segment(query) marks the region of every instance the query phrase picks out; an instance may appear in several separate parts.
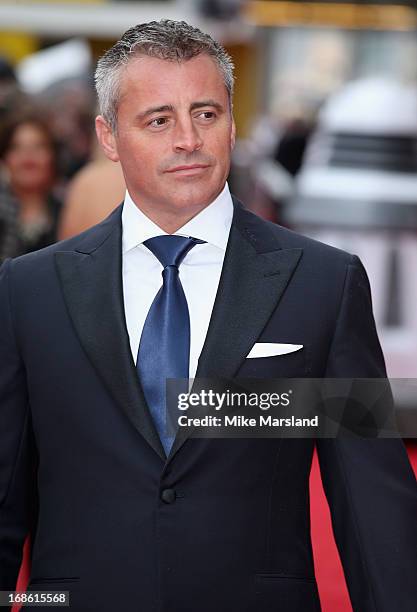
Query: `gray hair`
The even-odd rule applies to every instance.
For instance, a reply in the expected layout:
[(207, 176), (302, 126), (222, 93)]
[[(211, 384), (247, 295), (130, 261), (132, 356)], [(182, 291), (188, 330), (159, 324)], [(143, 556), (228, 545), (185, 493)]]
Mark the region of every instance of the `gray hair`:
[(125, 32), (120, 40), (115, 43), (98, 61), (95, 76), (95, 84), (98, 97), (100, 112), (104, 118), (113, 130), (117, 130), (117, 114), (120, 89), (120, 72), (132, 57), (142, 54), (151, 57), (173, 61), (184, 61), (202, 54), (207, 54), (215, 60), (222, 74), (229, 96), (230, 107), (232, 107), (232, 100), (234, 81), (234, 66), (231, 58), (222, 46), (207, 34), (183, 21), (161, 20), (136, 25)]

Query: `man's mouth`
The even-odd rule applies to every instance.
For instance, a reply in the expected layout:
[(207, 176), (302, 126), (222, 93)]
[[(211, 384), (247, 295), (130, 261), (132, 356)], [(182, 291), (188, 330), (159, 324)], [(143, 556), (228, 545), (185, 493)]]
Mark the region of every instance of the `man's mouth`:
[(206, 165), (208, 164), (194, 164), (190, 165), (183, 165), (177, 166), (166, 171), (168, 173), (194, 174), (197, 174), (210, 166)]

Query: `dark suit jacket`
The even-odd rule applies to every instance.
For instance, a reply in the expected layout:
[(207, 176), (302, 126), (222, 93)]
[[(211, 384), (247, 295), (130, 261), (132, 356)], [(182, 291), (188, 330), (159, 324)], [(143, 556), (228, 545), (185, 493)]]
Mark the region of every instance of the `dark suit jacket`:
[[(320, 606), (314, 574), (310, 532), (308, 483), (314, 439), (190, 439), (179, 433), (167, 460), (145, 403), (131, 354), (123, 309), (121, 263), (121, 206), (103, 222), (77, 237), (5, 263), (1, 271), (0, 409), (0, 589), (14, 589), (26, 533), (32, 533), (31, 590), (69, 589), (73, 612), (135, 610), (150, 612), (318, 612)], [(200, 377), (384, 377), (384, 363), (373, 320), (368, 279), (358, 258), (259, 219), (235, 202), (235, 212), (217, 297), (197, 373)], [(417, 604), (417, 487), (401, 440), (329, 439), (317, 442), (322, 475), (354, 610), (358, 612), (414, 612)], [(305, 349), (288, 355), (256, 359), (245, 359), (255, 342), (303, 343)]]

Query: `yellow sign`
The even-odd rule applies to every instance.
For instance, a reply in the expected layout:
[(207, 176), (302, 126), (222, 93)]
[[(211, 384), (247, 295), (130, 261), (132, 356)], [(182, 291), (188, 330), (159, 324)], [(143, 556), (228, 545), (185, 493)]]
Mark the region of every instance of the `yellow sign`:
[(417, 14), (415, 10), (404, 6), (392, 5), (363, 4), (343, 3), (338, 4), (319, 2), (304, 2), (253, 0), (247, 3), (245, 10), (246, 17), (256, 25), (277, 27), (282, 26), (306, 25), (342, 27), (348, 29), (414, 30), (417, 25)]

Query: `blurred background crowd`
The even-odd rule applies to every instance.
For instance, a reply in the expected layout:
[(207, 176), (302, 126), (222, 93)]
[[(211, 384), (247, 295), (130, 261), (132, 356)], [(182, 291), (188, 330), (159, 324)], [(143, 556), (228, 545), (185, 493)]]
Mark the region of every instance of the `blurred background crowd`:
[(327, 0), (304, 2), (300, 0), (159, 0), (153, 1), (79, 0), (0, 2), (0, 260), (26, 253), (71, 236), (102, 220), (124, 197), (123, 177), (119, 166), (105, 159), (96, 145), (93, 120), (97, 111), (93, 83), (95, 60), (132, 24), (161, 18), (184, 19), (216, 37), (232, 55), (236, 67), (235, 112), (238, 134), (230, 179), (231, 189), (247, 206), (265, 218), (360, 255), (369, 274), (378, 329), (390, 376), (403, 381), (394, 388), (403, 429), (417, 437), (417, 0)]

